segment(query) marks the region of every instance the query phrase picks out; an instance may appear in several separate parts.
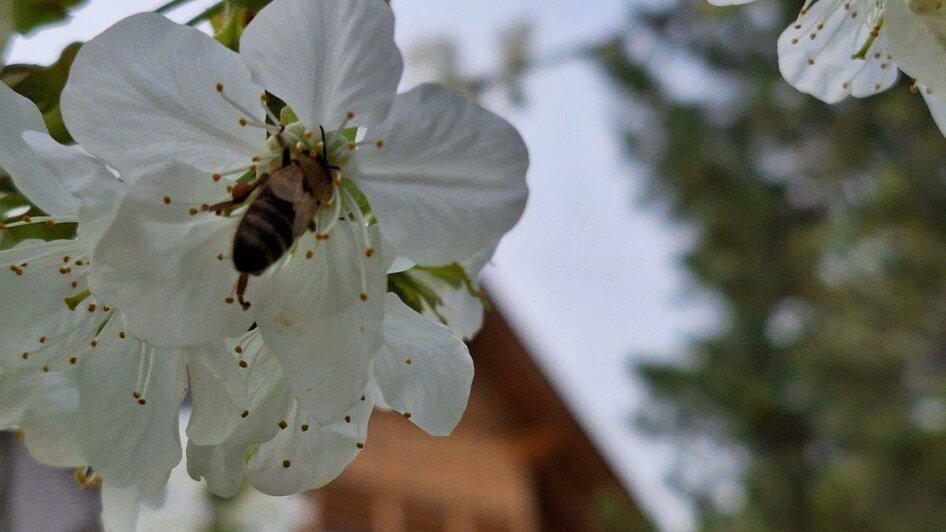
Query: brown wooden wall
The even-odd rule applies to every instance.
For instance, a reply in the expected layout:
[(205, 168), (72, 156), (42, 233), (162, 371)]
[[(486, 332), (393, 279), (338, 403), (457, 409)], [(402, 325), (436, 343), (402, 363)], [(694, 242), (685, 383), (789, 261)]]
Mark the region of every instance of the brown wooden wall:
[(338, 480), (311, 495), (318, 506), (322, 521), (313, 530), (356, 532), (495, 532), (586, 531), (606, 530), (595, 502), (604, 493), (623, 506), (633, 518), (624, 526), (608, 526), (607, 530), (645, 530), (651, 528), (541, 371), (498, 313), (489, 312), (482, 333), (470, 344), (477, 370), (468, 410), (454, 434), (447, 438), (431, 437), (394, 412), (376, 412), (372, 419), (366, 448)]

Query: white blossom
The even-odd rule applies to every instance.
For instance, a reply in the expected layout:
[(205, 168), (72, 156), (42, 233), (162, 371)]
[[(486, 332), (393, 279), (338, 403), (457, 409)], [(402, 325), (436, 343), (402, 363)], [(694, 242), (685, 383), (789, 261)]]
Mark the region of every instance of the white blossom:
[[(885, 24), (885, 0), (806, 0), (796, 21), (787, 27), (778, 39), (779, 68), (784, 78), (794, 87), (827, 103), (838, 103), (849, 96), (865, 97), (887, 90), (897, 81), (899, 72), (889, 48), (889, 32)], [(746, 4), (753, 0), (708, 0), (716, 6)]]
[[(318, 424), (333, 425), (356, 403), (370, 381), (372, 364), (384, 341), (386, 274), (395, 255), (424, 264), (447, 264), (465, 260), (499, 238), (520, 216), (525, 200), (526, 150), (514, 127), (439, 85), (425, 85), (395, 96), (403, 62), (393, 40), (393, 15), (382, 0), (276, 0), (258, 14), (244, 32), (238, 56), (200, 32), (147, 13), (122, 21), (85, 45), (78, 55), (63, 96), (63, 112), (72, 133), (83, 146), (124, 173), (140, 176), (131, 186), (114, 222), (95, 251), (91, 283), (101, 298), (125, 310), (128, 329), (153, 344), (172, 347), (237, 336), (256, 324), (259, 335), (277, 358), (303, 410)], [(302, 235), (278, 262), (248, 283), (247, 308), (233, 302), (238, 277), (231, 256), (234, 235), (247, 204), (218, 217), (208, 207), (228, 200), (232, 180), (254, 167), (257, 175), (280, 170), (284, 162), (281, 142), (288, 138), (292, 154), (319, 154), (324, 127), (330, 164), (340, 167), (331, 199), (311, 219), (316, 231)], [(259, 103), (266, 100), (262, 87), (288, 104), (300, 121), (283, 125)], [(363, 192), (371, 209), (365, 212), (357, 200)]]
[(890, 3), (887, 10), (886, 25), (890, 33), (890, 42), (891, 50), (896, 56), (901, 69), (916, 80), (917, 87), (929, 106), (933, 117), (942, 132), (946, 135), (946, 68), (943, 63), (946, 56), (946, 12), (942, 2), (931, 0), (895, 0)]
[[(60, 145), (51, 138), (35, 105), (0, 85), (0, 162), (18, 189), (47, 214), (0, 228), (8, 232), (36, 223), (76, 230), (74, 238), (24, 242), (0, 254), (0, 428), (20, 428), (33, 455), (50, 464), (86, 468), (103, 482), (103, 518), (107, 531), (134, 528), (140, 503), (156, 500), (181, 456), (179, 411), (190, 384), (193, 412), (187, 423), (187, 471), (220, 495), (232, 496), (246, 480), (264, 493), (283, 495), (317, 487), (334, 479), (367, 443), (367, 422), (375, 403), (391, 407), (431, 434), (449, 435), (465, 410), (474, 368), (464, 342), (482, 323), (482, 305), (469, 285), (462, 294), (435, 276), (425, 280), (445, 296), (426, 318), (387, 292), (387, 273), (397, 264), (457, 265), (474, 280), (502, 235), (517, 221), (525, 205), (528, 152), (510, 124), (442, 87), (429, 84), (395, 95), (403, 63), (393, 40), (393, 15), (383, 0), (275, 0), (245, 30), (239, 56), (198, 31), (153, 14), (130, 16), (84, 46), (76, 59), (61, 101), (67, 125), (82, 147)], [(300, 220), (312, 228), (242, 292), (231, 252), (237, 225), (257, 195), (238, 199), (235, 189), (306, 157), (332, 167), (327, 196)], [(281, 118), (266, 107), (271, 94), (289, 104)]]

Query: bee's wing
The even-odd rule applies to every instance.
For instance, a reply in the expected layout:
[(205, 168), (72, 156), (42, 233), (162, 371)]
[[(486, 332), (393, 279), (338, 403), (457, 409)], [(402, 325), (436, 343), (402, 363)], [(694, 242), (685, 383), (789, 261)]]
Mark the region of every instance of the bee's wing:
[(300, 193), (304, 193), (303, 186), (303, 175), (300, 169), (295, 165), (289, 165), (273, 173), (269, 181), (268, 185), (276, 197), (288, 202), (294, 203)]
[(270, 186), (276, 196), (288, 202), (292, 203), (295, 216), (293, 228), (293, 236), (297, 237), (303, 234), (316, 213), (317, 207), (316, 198), (306, 190), (303, 173), (297, 165), (290, 165), (274, 173), (270, 179)]

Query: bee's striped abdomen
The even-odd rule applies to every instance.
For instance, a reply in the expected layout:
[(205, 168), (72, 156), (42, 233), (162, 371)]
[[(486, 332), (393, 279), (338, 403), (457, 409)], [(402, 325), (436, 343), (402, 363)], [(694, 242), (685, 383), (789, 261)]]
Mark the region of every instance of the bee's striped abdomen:
[(275, 262), (289, 249), (294, 239), (292, 231), (295, 219), (295, 211), (292, 203), (277, 197), (270, 188), (266, 187), (248, 209), (237, 229), (233, 247), (233, 261), (237, 270), (242, 273), (259, 274)]

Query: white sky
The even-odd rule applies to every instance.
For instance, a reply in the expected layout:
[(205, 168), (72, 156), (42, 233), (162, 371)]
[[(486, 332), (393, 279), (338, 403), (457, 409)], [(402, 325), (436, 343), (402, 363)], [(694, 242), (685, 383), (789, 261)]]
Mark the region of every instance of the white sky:
[[(690, 530), (693, 526), (689, 509), (664, 481), (670, 464), (668, 449), (636, 435), (629, 421), (634, 410), (643, 404), (643, 390), (629, 375), (629, 360), (639, 352), (670, 354), (681, 350), (686, 338), (710, 324), (709, 309), (687, 297), (688, 286), (676, 260), (686, 244), (686, 234), (668, 227), (658, 212), (639, 205), (641, 183), (622, 155), (619, 118), (628, 102), (622, 101), (592, 66), (573, 62), (531, 75), (527, 81), (528, 107), (513, 110), (499, 97), (488, 97), (484, 103), (509, 119), (520, 129), (531, 151), (530, 201), (522, 222), (507, 236), (486, 274), (492, 295), (526, 340), (548, 374), (642, 505), (667, 530)], [(432, 37), (446, 36), (460, 44), (465, 67), (475, 73), (495, 72), (497, 32), (523, 19), (534, 22), (538, 55), (594, 41), (621, 28), (631, 0), (438, 0), (395, 0), (398, 41), (404, 51)], [(52, 62), (64, 45), (73, 40), (87, 40), (123, 16), (160, 5), (164, 0), (94, 0), (69, 23), (14, 42), (8, 52), (8, 62)], [(213, 2), (198, 0), (172, 17), (181, 22)], [(405, 87), (424, 81), (423, 73), (407, 68)]]

